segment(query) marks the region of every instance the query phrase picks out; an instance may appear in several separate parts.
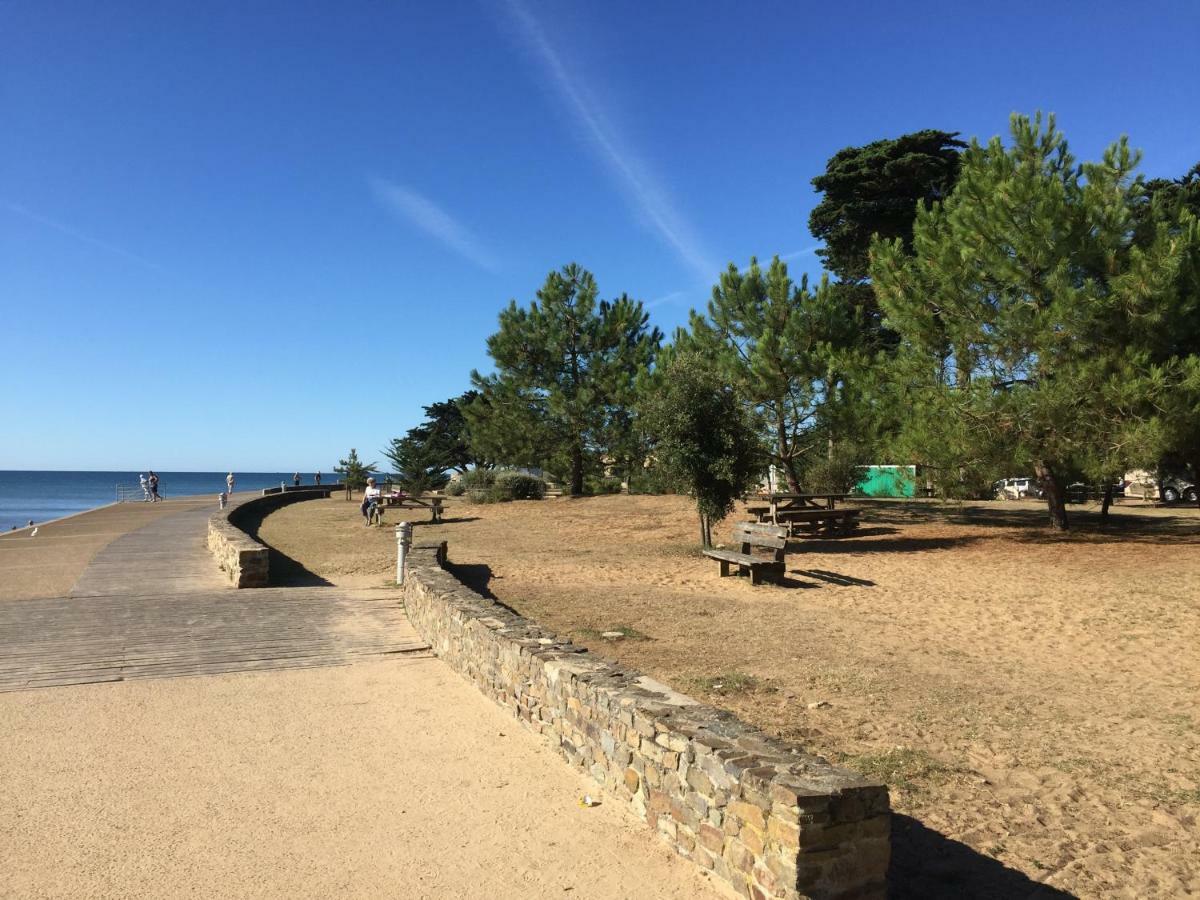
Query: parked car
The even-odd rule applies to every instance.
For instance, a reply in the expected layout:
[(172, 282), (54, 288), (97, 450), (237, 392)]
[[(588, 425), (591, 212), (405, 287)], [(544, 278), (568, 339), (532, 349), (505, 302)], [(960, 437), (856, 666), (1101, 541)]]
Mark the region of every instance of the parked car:
[(1197, 486), (1189, 480), (1181, 477), (1169, 477), (1164, 479), (1159, 486), (1160, 499), (1165, 503), (1176, 503), (1182, 500), (1191, 503), (1197, 503)]
[(1044, 496), (1036, 478), (1025, 476), (1008, 478), (995, 482), (993, 486), (996, 499), (1036, 499)]

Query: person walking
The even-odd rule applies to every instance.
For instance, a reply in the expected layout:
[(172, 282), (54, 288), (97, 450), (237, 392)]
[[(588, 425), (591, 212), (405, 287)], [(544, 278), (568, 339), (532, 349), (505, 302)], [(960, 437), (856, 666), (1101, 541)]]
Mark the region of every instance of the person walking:
[(299, 487), (301, 484), (301, 478), (300, 473), (296, 472), (293, 477), (293, 483), (294, 487)]
[(146, 475), (143, 473), (139, 475), (141, 488), (143, 492), (143, 501), (148, 503), (151, 499), (151, 496)]
[(159, 476), (152, 470), (149, 471), (148, 483), (152, 502), (159, 502), (162, 498), (159, 493)]
[(315, 485), (320, 486), (321, 484), (321, 473), (319, 470), (314, 477), (314, 481)]
[(227, 495), (231, 497), (234, 491), (235, 479), (234, 475), (231, 470), (227, 475), (226, 479), (227, 491), (226, 490)]

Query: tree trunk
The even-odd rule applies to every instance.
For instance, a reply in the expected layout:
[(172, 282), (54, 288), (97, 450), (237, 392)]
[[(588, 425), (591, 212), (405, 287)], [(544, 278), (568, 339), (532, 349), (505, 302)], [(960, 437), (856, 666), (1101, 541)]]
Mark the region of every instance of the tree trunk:
[(581, 444), (577, 442), (571, 447), (571, 481), (570, 492), (572, 496), (579, 496), (583, 494), (583, 453)]
[(711, 528), (710, 523), (707, 517), (702, 512), (699, 516), (701, 542), (703, 547), (707, 548), (711, 548)]
[(1103, 494), (1100, 522), (1102, 527), (1108, 524), (1109, 511), (1113, 497), (1113, 485), (1110, 478), (1109, 481), (1105, 486)]
[(795, 470), (794, 461), (788, 451), (788, 447), (786, 425), (782, 417), (777, 416), (776, 425), (777, 449), (780, 463), (788, 483), (789, 491), (799, 494), (800, 488), (798, 476)]
[(1069, 525), (1063, 492), (1057, 475), (1051, 463), (1044, 461), (1037, 461), (1034, 466), (1037, 477), (1046, 499), (1050, 516), (1051, 530), (1064, 531), (1069, 530)]

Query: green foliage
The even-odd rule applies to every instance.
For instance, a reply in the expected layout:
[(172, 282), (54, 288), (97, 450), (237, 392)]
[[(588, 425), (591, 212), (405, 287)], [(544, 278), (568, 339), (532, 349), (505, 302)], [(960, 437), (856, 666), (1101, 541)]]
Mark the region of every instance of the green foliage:
[(732, 510), (735, 500), (754, 484), (763, 464), (761, 446), (745, 404), (739, 399), (708, 357), (695, 352), (675, 352), (667, 366), (659, 372), (657, 389), (645, 400), (645, 412), (650, 432), (654, 437), (654, 458), (667, 476), (695, 497), (700, 518), (702, 540), (706, 546), (711, 546), (711, 525), (722, 519)]
[(442, 487), (448, 482), (448, 470), (465, 471), (470, 465), (479, 463), (470, 449), (467, 425), (460, 406), (474, 402), (477, 396), (475, 391), (469, 391), (460, 397), (423, 407), (427, 418), (421, 424), (409, 430), (404, 438), (394, 438), (382, 454), (392, 463), (396, 479), (404, 490), (413, 494), (419, 494)]
[(811, 180), (816, 190), (825, 195), (809, 216), (811, 233), (826, 245), (817, 251), (827, 269), (844, 282), (857, 285), (868, 278), (870, 244), (874, 237), (890, 242), (899, 239), (907, 250), (911, 247), (915, 214), (918, 204), (925, 208), (948, 197), (955, 184), (959, 167), (959, 150), (968, 146), (957, 139), (958, 134), (935, 130), (924, 130), (892, 139), (879, 140), (861, 147), (846, 147), (829, 159), (825, 172)]
[(1180, 308), (1182, 276), (1196, 250), (1196, 222), (1159, 226), (1149, 239), (1135, 239), (1137, 209), (1143, 201), (1143, 186), (1133, 173), (1139, 160), (1123, 138), (1097, 163), (1076, 165), (1051, 117), (1044, 129), (1040, 115), (1034, 120), (1014, 115), (1010, 148), (995, 137), (986, 147), (974, 141), (964, 154), (957, 187), (946, 201), (918, 211), (911, 256), (900, 239), (873, 243), (870, 273), (890, 328), (901, 334), (904, 344), (892, 370), (893, 402), (905, 404), (905, 443), (950, 479), (968, 469), (995, 468), (1002, 459), (1015, 468), (1032, 466), (1047, 492), (1053, 527), (1067, 527), (1062, 490), (1064, 472), (1084, 465), (1108, 472), (1130, 458), (1153, 453), (1155, 407), (1170, 379), (1169, 366), (1157, 363), (1150, 352), (1159, 326)]
[(334, 467), (334, 472), (342, 477), (343, 482), (351, 489), (360, 489), (365, 486), (367, 478), (378, 471), (375, 463), (364, 463), (360, 461), (354, 448), (352, 448), (347, 458), (339, 461), (338, 466)]
[(606, 451), (628, 458), (637, 452), (631, 407), (637, 376), (651, 366), (662, 334), (650, 327), (642, 304), (623, 295), (615, 301), (597, 301), (597, 287), (592, 274), (573, 263), (549, 274), (535, 301), (525, 308), (513, 301), (500, 315), (500, 330), (488, 339), (488, 351), (495, 363), (495, 375), (471, 374), (480, 396), (462, 406), (470, 430), (472, 450), (478, 455), (507, 464), (562, 468), (570, 472), (570, 493), (581, 494), (587, 465)]
[(585, 487), (586, 493), (593, 495), (616, 494), (620, 493), (624, 487), (621, 477), (589, 475), (585, 480)]
[(661, 466), (651, 465), (647, 467), (639, 467), (634, 470), (629, 479), (629, 494), (656, 495), (673, 494), (677, 492), (678, 484), (664, 473)]
[(463, 473), (457, 481), (467, 491), (491, 488), (496, 479), (496, 472), (490, 469), (482, 468), (473, 468)]
[(803, 472), (802, 478), (805, 489), (814, 492), (849, 493), (858, 482), (861, 474), (859, 467), (865, 455), (861, 448), (849, 442), (844, 442), (836, 445), (830, 452), (823, 456), (814, 456), (810, 459)]
[(541, 478), (518, 472), (502, 472), (497, 475), (492, 490), (497, 500), (538, 500), (543, 499), (546, 488), (545, 482)]
[(476, 469), (468, 472), (459, 480), (459, 484), (469, 501), (477, 503), (487, 503), (506, 502), (517, 500), (541, 500), (545, 495), (546, 483), (540, 478), (520, 472), (510, 471), (497, 472)]
[(714, 289), (706, 319), (692, 313), (691, 332), (676, 335), (676, 349), (697, 352), (710, 359), (718, 372), (753, 409), (771, 460), (781, 468), (792, 490), (800, 490), (800, 474), (810, 456), (827, 454), (829, 444), (853, 438), (853, 446), (864, 445), (861, 412), (870, 406), (858, 402), (869, 373), (870, 355), (855, 344), (861, 323), (854, 312), (837, 301), (827, 280), (811, 291), (805, 276), (797, 286), (791, 281), (786, 265), (776, 256), (765, 273), (754, 259), (744, 273), (731, 264)]
[(406, 438), (394, 439), (383, 451), (384, 456), (392, 463), (392, 471), (402, 490), (415, 496), (443, 487), (449, 481), (444, 456), (434, 440), (416, 438), (411, 430)]
[(456, 497), (461, 496), (465, 493), (466, 488), (461, 479), (462, 478), (452, 478), (447, 484), (444, 491), (447, 495)]

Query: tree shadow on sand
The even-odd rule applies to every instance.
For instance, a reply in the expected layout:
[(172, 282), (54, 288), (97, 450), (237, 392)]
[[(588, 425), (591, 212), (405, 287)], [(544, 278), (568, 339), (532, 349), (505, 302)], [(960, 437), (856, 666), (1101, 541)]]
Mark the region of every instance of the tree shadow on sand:
[[(1172, 515), (1136, 515), (1151, 507), (1113, 505), (1107, 523), (1102, 522), (1098, 506), (1067, 506), (1071, 529), (1065, 533), (1054, 532), (1049, 527), (1048, 512), (1043, 508), (1011, 506), (1001, 501), (990, 502), (980, 501), (967, 505), (929, 501), (915, 501), (900, 505), (881, 502), (864, 504), (864, 519), (872, 525), (899, 526), (940, 523), (948, 525), (993, 527), (1007, 530), (998, 537), (1039, 543), (1128, 541), (1141, 542), (1200, 543), (1200, 519), (1186, 514)], [(865, 534), (869, 529), (861, 529), (858, 534)]]
[(891, 834), (892, 856), (888, 874), (889, 897), (896, 900), (1017, 900), (1066, 900), (1077, 895), (1034, 881), (1021, 872), (944, 835), (905, 815), (893, 814)]
[[(889, 538), (885, 537), (873, 538), (869, 530), (864, 529), (857, 535), (840, 538), (801, 538), (789, 542), (789, 553), (807, 552), (827, 554), (856, 553), (904, 553), (925, 550), (949, 549), (975, 543), (982, 539), (976, 536), (938, 537), (923, 538), (905, 537)], [(883, 534), (896, 532), (892, 530)]]

